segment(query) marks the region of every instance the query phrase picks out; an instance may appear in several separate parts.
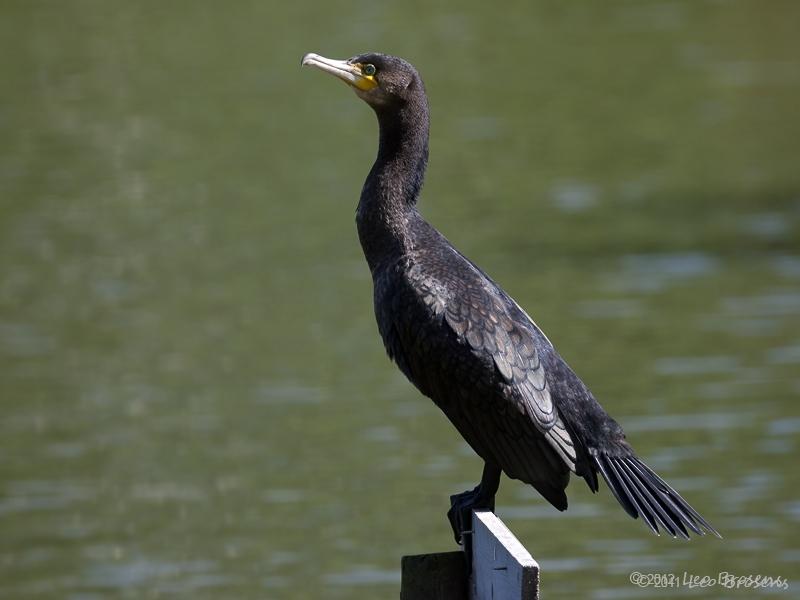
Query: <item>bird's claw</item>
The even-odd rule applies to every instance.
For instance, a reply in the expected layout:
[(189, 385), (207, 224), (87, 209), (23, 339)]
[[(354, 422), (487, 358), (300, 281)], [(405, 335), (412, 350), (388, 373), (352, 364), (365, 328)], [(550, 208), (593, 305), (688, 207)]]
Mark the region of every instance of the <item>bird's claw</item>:
[(451, 505), (447, 515), (451, 525), (456, 543), (463, 546), (467, 547), (467, 541), (472, 533), (472, 510), (487, 510), (494, 511), (494, 497), (487, 499), (481, 496), (480, 491), (480, 485), (478, 487), (450, 497)]

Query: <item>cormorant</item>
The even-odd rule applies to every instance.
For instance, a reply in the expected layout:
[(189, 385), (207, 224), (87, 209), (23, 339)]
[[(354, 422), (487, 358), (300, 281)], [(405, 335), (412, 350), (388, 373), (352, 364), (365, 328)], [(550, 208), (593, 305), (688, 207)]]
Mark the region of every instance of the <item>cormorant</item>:
[(416, 387), (435, 402), (484, 462), (482, 479), (475, 489), (452, 496), (448, 516), (458, 543), (470, 528), (471, 509), (493, 509), (501, 473), (529, 484), (561, 512), (567, 508), (566, 488), (571, 472), (583, 478), (594, 493), (598, 490), (598, 472), (631, 518), (641, 517), (651, 530), (689, 539), (689, 531), (704, 536), (704, 529), (719, 536), (712, 526), (634, 453), (618, 423), (608, 415), (530, 317), (507, 293), (421, 216), (416, 207), (428, 161), (429, 113), (423, 82), (413, 65), (400, 58), (372, 52), (344, 60), (333, 60), (309, 52), (302, 59), (302, 64), (316, 67), (346, 82), (376, 113), (379, 125), (378, 156), (364, 183), (356, 214), (358, 234), (374, 283), (374, 305), (378, 328), (389, 356)]

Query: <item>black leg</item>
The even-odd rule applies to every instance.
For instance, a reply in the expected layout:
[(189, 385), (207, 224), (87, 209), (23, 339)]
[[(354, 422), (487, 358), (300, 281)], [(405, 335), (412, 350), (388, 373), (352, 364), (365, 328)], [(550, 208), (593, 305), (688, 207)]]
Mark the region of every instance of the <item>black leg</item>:
[(471, 533), (472, 510), (489, 510), (493, 512), (495, 507), (495, 496), (499, 487), (501, 469), (492, 463), (485, 462), (481, 482), (476, 488), (450, 497), (451, 507), (448, 512), (448, 518), (451, 524), (456, 542), (464, 545), (466, 535)]

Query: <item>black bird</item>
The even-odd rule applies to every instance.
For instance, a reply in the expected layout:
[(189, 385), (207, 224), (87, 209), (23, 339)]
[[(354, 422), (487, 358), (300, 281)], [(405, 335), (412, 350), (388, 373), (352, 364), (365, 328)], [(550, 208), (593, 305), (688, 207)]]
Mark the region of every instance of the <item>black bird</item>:
[(345, 81), (376, 113), (380, 129), (378, 156), (364, 183), (356, 215), (358, 234), (374, 283), (374, 305), (378, 327), (389, 356), (416, 387), (435, 402), (484, 462), (481, 482), (475, 489), (453, 496), (448, 514), (457, 542), (470, 527), (471, 509), (493, 509), (501, 473), (529, 484), (561, 512), (567, 508), (566, 487), (572, 472), (583, 478), (594, 493), (598, 490), (598, 472), (629, 516), (641, 516), (651, 530), (689, 539), (689, 531), (703, 536), (703, 529), (720, 536), (679, 494), (636, 456), (618, 423), (608, 415), (529, 316), (507, 293), (421, 216), (416, 207), (428, 161), (429, 111), (423, 82), (413, 66), (401, 58), (370, 52), (344, 61), (306, 53), (301, 64), (316, 67)]

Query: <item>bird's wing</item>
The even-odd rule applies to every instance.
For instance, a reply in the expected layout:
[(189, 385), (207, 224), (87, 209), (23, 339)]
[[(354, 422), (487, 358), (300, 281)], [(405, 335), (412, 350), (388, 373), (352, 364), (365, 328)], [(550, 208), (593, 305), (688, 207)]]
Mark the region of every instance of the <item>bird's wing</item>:
[[(502, 398), (513, 405), (518, 413), (526, 416), (570, 470), (574, 471), (576, 460), (575, 446), (553, 402), (545, 370), (537, 345), (536, 334), (539, 330), (522, 309), (476, 266), (467, 261), (474, 272), (472, 277), (460, 278), (454, 289), (449, 285), (451, 292), (444, 308), (444, 320), (463, 343), (469, 346), (474, 353), (489, 355), (496, 371)], [(547, 339), (540, 333), (542, 341)]]

